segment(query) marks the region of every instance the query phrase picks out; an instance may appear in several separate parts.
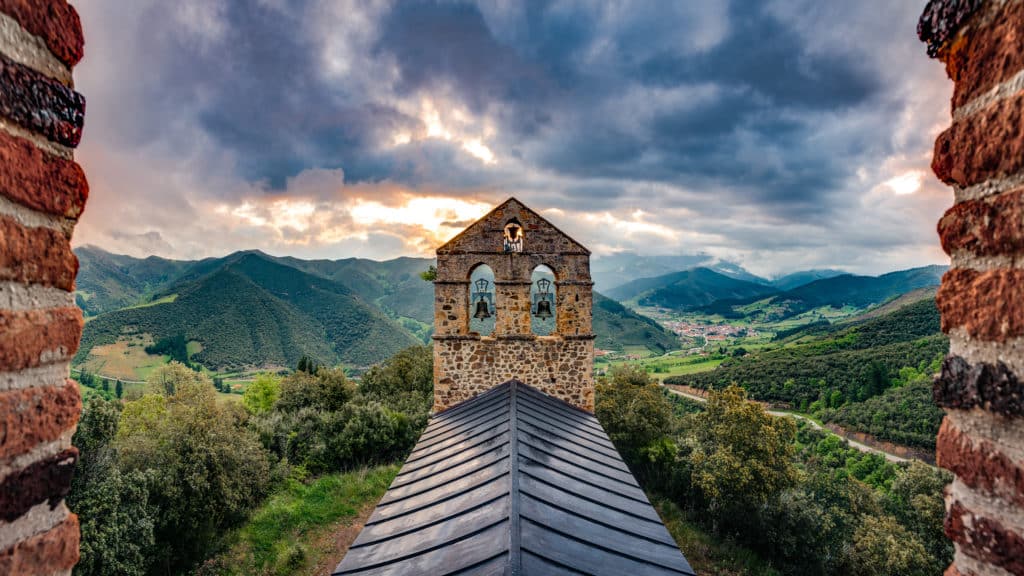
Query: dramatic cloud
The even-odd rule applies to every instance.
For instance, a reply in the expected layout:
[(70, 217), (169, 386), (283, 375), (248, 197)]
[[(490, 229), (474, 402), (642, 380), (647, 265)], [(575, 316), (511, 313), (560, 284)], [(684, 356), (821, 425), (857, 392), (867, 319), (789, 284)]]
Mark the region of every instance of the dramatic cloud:
[(88, 122), (79, 156), (90, 178), (93, 194), (74, 241), (134, 253), (198, 258), (248, 248), (306, 257), (423, 255), (510, 194), (541, 210), (600, 255), (623, 251), (657, 254), (709, 253), (766, 275), (810, 267), (839, 267), (867, 273), (943, 261), (933, 227), (951, 195), (928, 170), (932, 141), (948, 118), (949, 84), (940, 65), (926, 58), (913, 30), (921, 7), (912, 2), (790, 0), (695, 3), (566, 1), (392, 2), (181, 0), (177, 2), (97, 0), (78, 4), (87, 34), (87, 56), (76, 72), (77, 87), (89, 98)]

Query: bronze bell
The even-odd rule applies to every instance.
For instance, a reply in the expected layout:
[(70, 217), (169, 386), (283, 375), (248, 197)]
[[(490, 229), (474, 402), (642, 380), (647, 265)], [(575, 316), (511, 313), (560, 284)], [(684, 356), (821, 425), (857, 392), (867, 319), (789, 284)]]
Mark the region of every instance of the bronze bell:
[(489, 311), (489, 306), (487, 301), (483, 299), (477, 300), (476, 309), (474, 314), (474, 318), (481, 320), (492, 317)]
[(537, 308), (536, 315), (538, 319), (545, 320), (551, 318), (553, 315), (551, 308), (551, 302), (548, 300), (541, 300), (537, 302)]

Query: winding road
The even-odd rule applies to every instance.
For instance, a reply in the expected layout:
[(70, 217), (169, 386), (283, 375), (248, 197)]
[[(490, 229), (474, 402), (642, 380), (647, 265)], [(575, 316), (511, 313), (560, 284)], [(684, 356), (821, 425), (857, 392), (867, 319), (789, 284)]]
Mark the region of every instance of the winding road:
[[(909, 462), (908, 458), (899, 456), (874, 447), (869, 446), (847, 437), (844, 437), (851, 447), (864, 452), (871, 452), (883, 455), (888, 461), (896, 463)], [(778, 417), (791, 417), (806, 421), (815, 429), (822, 430), (835, 434), (832, 430), (826, 429), (814, 420), (805, 416), (791, 412), (772, 410), (768, 409), (768, 413)], [(707, 398), (666, 387), (670, 392), (694, 401), (703, 403), (707, 401)]]

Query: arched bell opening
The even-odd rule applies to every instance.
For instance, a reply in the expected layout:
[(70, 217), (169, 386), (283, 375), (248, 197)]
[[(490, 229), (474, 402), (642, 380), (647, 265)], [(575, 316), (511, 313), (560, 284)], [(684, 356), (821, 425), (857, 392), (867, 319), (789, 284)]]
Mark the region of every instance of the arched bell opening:
[(485, 264), (480, 264), (472, 270), (470, 277), (469, 322), (469, 332), (475, 332), (483, 336), (491, 336), (495, 330), (496, 310), (495, 276), (491, 267)]
[(533, 271), (531, 277), (530, 299), (531, 307), (531, 329), (534, 335), (547, 336), (555, 333), (557, 324), (556, 289), (554, 272), (547, 265), (539, 265)]

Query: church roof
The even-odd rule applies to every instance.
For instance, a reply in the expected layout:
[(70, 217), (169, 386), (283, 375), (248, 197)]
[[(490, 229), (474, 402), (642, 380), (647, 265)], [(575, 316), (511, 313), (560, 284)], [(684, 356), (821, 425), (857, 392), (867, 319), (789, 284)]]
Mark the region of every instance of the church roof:
[(693, 575), (693, 571), (595, 417), (520, 382), (513, 380), (434, 416), (396, 478), (334, 574), (339, 575), (543, 574), (646, 575)]

